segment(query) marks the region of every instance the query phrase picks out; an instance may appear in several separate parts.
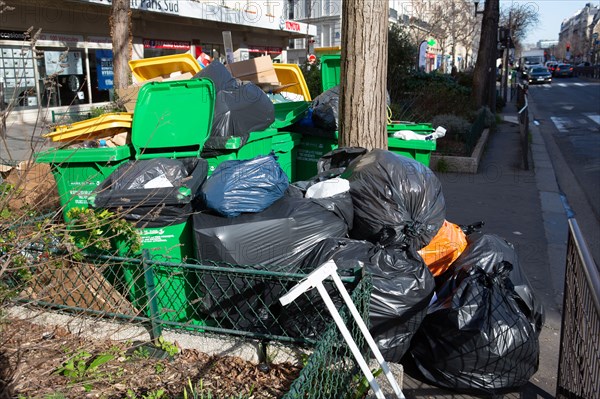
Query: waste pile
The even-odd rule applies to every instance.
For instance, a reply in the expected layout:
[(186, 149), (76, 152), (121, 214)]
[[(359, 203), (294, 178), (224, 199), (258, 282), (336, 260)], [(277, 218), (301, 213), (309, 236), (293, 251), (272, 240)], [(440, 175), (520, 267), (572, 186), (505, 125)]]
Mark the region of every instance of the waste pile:
[[(251, 60), (251, 66), (213, 63), (201, 68), (177, 57), (167, 59), (183, 69), (176, 75), (156, 59), (134, 65), (146, 81), (139, 86), (133, 111), (58, 129), (47, 136), (54, 141), (79, 147), (55, 149), (40, 155), (37, 161), (52, 165), (67, 222), (70, 208), (79, 207), (116, 211), (135, 226), (152, 258), (175, 263), (191, 261), (232, 268), (243, 267), (258, 271), (306, 274), (332, 259), (341, 275), (370, 275), (372, 283), (368, 321), (373, 336), (386, 361), (401, 362), (406, 355), (413, 359), (427, 381), (456, 390), (491, 393), (524, 385), (537, 369), (543, 310), (521, 269), (513, 246), (496, 235), (474, 233), (447, 220), (441, 183), (428, 167), (429, 154), (445, 130), (426, 124), (401, 123), (388, 126), (390, 150), (337, 147), (337, 133), (325, 139), (306, 133), (312, 129), (306, 119), (325, 121), (327, 129), (336, 131), (335, 114), (320, 117), (322, 104), (336, 102), (329, 90), (312, 104), (304, 81), (288, 82), (296, 69), (287, 66), (279, 76), (272, 64), (265, 67), (264, 60)], [(291, 287), (263, 280), (249, 287), (247, 280), (222, 274), (179, 272), (174, 290), (163, 295), (178, 295), (179, 307), (168, 319), (184, 323), (197, 314), (205, 320), (219, 320), (218, 325), (242, 331), (285, 330), (287, 336), (319, 338), (327, 326), (319, 316), (317, 293), (309, 293), (298, 301), (296, 310), (282, 309), (277, 300)], [(144, 300), (138, 285), (128, 295), (136, 306)], [(99, 148), (81, 148), (83, 142), (106, 140)], [(140, 267), (127, 266), (128, 278), (144, 273)], [(205, 291), (200, 294), (191, 288), (198, 278)], [(329, 285), (334, 302), (341, 307), (340, 299)], [(301, 155), (310, 148), (316, 149), (311, 157)], [(162, 72), (153, 78), (148, 69)], [(159, 309), (167, 298), (158, 297)], [(169, 80), (185, 74), (187, 79)]]

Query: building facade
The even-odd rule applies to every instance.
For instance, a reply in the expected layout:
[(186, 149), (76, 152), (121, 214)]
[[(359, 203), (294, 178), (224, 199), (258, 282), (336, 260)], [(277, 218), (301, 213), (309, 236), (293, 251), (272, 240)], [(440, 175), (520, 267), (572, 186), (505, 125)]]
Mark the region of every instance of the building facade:
[(598, 54), (600, 47), (600, 41), (598, 41), (598, 34), (600, 30), (599, 22), (600, 16), (600, 6), (587, 3), (584, 8), (562, 22), (559, 35), (557, 55), (559, 59), (563, 59), (574, 64), (582, 62), (589, 62), (598, 63)]
[[(0, 14), (0, 82), (3, 86), (3, 100), (5, 107), (10, 104), (11, 112), (25, 120), (29, 114), (35, 115), (39, 106), (58, 110), (73, 105), (92, 105), (109, 101), (112, 88), (112, 45), (109, 22), (111, 0), (8, 0), (7, 5), (11, 7)], [(286, 49), (290, 39), (316, 34), (316, 27), (285, 18), (282, 7), (270, 6), (270, 2), (238, 2), (234, 4), (223, 1), (153, 0), (131, 0), (132, 18), (132, 60), (188, 52), (196, 56), (204, 53), (216, 59), (224, 60), (223, 31), (230, 31), (237, 61), (268, 54), (284, 62), (288, 61)]]

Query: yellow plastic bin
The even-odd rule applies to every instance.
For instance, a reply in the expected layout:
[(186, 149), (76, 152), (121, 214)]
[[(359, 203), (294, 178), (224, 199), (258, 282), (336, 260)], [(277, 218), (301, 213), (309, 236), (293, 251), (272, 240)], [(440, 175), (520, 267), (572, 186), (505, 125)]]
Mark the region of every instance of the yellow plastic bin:
[(129, 65), (133, 75), (137, 82), (142, 82), (154, 78), (162, 76), (167, 76), (174, 72), (188, 73), (188, 72), (194, 75), (202, 69), (194, 57), (190, 53), (185, 54), (179, 54), (157, 57), (129, 61)]
[(303, 96), (305, 101), (312, 101), (312, 99), (307, 85), (301, 70), (297, 64), (276, 64), (273, 64), (273, 66), (280, 84), (283, 86), (291, 85), (289, 87), (285, 87), (282, 91), (293, 93)]
[(57, 126), (52, 132), (48, 133), (43, 136), (48, 138), (56, 142), (84, 141), (113, 136), (114, 134), (130, 130), (132, 125), (133, 113), (120, 112), (118, 113), (110, 113), (104, 114), (98, 117), (66, 125)]

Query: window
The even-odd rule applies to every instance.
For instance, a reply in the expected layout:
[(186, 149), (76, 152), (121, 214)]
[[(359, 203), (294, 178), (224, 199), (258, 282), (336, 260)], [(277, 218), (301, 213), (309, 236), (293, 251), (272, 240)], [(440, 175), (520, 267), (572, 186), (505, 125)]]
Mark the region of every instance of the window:
[(321, 33), (321, 46), (326, 47), (330, 47), (331, 45), (331, 26), (329, 25), (323, 25)]

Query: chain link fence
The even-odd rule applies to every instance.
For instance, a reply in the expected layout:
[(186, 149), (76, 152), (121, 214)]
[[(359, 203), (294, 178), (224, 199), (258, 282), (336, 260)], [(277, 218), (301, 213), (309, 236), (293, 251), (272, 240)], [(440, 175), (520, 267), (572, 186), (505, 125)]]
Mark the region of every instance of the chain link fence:
[[(199, 334), (222, 334), (257, 340), (295, 343), (314, 349), (314, 353), (303, 360), (303, 370), (284, 398), (344, 398), (359, 389), (361, 372), (317, 291), (308, 291), (283, 309), (278, 299), (307, 275), (272, 271), (261, 265), (246, 266), (208, 263), (203, 264), (152, 262), (145, 254), (140, 258), (124, 258), (100, 255), (86, 255), (80, 262), (37, 246), (23, 251), (33, 266), (28, 276), (5, 274), (3, 283), (14, 288), (11, 301), (42, 309), (52, 309), (79, 315), (93, 315), (115, 320), (135, 322), (148, 326), (154, 338), (160, 336), (165, 328)], [(360, 313), (367, 320), (370, 295), (370, 278), (362, 276), (362, 269), (344, 272), (341, 277)], [(367, 354), (368, 347), (354, 322), (348, 322), (348, 312), (333, 282), (325, 282), (325, 286), (341, 313), (359, 347)]]

